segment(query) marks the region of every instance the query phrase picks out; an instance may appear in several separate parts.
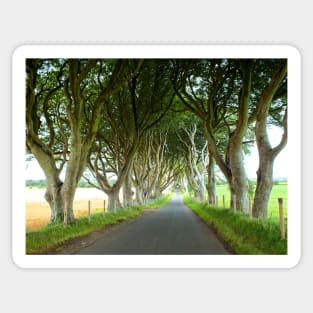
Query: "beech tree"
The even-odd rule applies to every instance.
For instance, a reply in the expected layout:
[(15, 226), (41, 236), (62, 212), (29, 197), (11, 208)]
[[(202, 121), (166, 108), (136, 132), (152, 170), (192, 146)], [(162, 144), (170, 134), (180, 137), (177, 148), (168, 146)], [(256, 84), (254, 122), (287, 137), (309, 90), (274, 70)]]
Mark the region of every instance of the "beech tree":
[[(94, 179), (92, 180), (84, 175), (90, 184), (106, 193), (108, 197), (108, 210), (115, 211), (121, 207), (121, 202), (119, 197), (121, 189), (128, 179), (132, 164), (139, 142), (139, 137), (134, 127), (132, 117), (134, 113), (128, 103), (128, 95), (125, 91), (127, 84), (105, 102), (102, 114), (102, 120), (97, 133), (96, 139), (92, 147), (88, 163), (88, 168)], [(129, 190), (124, 191), (125, 198)], [(126, 207), (127, 203), (124, 201), (123, 205)]]
[[(174, 99), (174, 93), (171, 86), (168, 65), (168, 61), (156, 60), (142, 60), (140, 69), (136, 75), (133, 75), (129, 82), (108, 98), (104, 105), (102, 124), (99, 128), (98, 135), (89, 158), (89, 163), (88, 168), (93, 174), (98, 183), (96, 187), (104, 191), (109, 196), (109, 210), (117, 210), (120, 206), (119, 195), (121, 187), (123, 186), (124, 201), (124, 207), (131, 201), (131, 171), (138, 147), (142, 139), (148, 131), (156, 126), (167, 113)], [(114, 173), (116, 179), (110, 181), (107, 176)]]
[[(185, 108), (199, 117), (204, 122), (204, 134), (208, 144), (208, 148), (210, 155), (214, 159), (226, 178), (230, 187), (231, 194), (236, 196), (237, 207), (246, 212), (248, 211), (248, 200), (247, 202), (248, 188), (247, 179), (243, 163), (242, 142), (248, 126), (248, 109), (250, 98), (251, 83), (254, 60), (221, 60), (205, 60), (193, 61), (185, 60), (176, 62), (176, 71), (174, 77), (174, 84), (176, 92)], [(218, 134), (228, 135), (228, 140), (227, 151), (220, 152), (218, 145)], [(211, 158), (211, 168), (210, 173), (212, 173), (213, 161)], [(214, 179), (209, 179), (209, 183), (214, 183)], [(215, 189), (208, 185), (208, 189)]]
[(136, 154), (133, 166), (133, 172), (132, 181), (136, 189), (136, 200), (138, 204), (143, 204), (156, 192), (158, 197), (161, 193), (160, 186), (156, 185), (160, 183), (160, 174), (162, 166), (164, 162), (164, 152), (166, 144), (166, 133), (159, 132), (155, 131), (151, 131), (146, 133)]
[(184, 146), (185, 150), (185, 171), (187, 180), (192, 189), (194, 190), (196, 199), (200, 201), (204, 201), (205, 195), (204, 196), (205, 188), (205, 182), (204, 182), (206, 167), (208, 162), (207, 159), (208, 154), (207, 151), (207, 142), (202, 142), (201, 146), (197, 145), (196, 141), (197, 125), (194, 123), (189, 126), (182, 129), (184, 136), (177, 133), (180, 141)]
[(266, 218), (268, 203), (273, 183), (273, 173), (274, 161), (277, 156), (287, 144), (287, 105), (283, 111), (280, 109), (282, 119), (281, 123), (284, 131), (280, 143), (275, 147), (271, 146), (267, 130), (267, 124), (269, 117), (270, 108), (274, 106), (276, 101), (281, 101), (286, 98), (287, 91), (286, 88), (286, 82), (284, 83), (287, 73), (287, 63), (284, 59), (276, 68), (269, 82), (260, 95), (256, 110), (255, 133), (259, 157), (259, 166), (257, 172), (257, 183), (254, 200), (253, 209), (253, 216), (256, 217)]
[[(110, 60), (104, 63), (98, 60), (62, 59), (49, 60), (39, 59), (28, 59), (26, 63), (26, 125), (27, 129), (26, 136), (26, 146), (35, 157), (44, 172), (47, 183), (45, 198), (49, 204), (51, 211), (51, 222), (62, 221), (66, 224), (74, 221), (73, 206), (73, 201), (77, 185), (85, 169), (89, 153), (97, 132), (101, 117), (102, 105), (110, 96), (125, 80), (125, 72), (127, 61), (123, 60), (114, 61)], [(60, 174), (63, 169), (65, 170), (65, 180), (61, 181)]]
[[(184, 166), (179, 158), (171, 141), (172, 140), (171, 131), (167, 125), (160, 125), (159, 127), (151, 130), (145, 135), (137, 152), (133, 166), (133, 174), (132, 178), (136, 191), (136, 198), (138, 203), (141, 204), (145, 202), (149, 197), (157, 198), (161, 196), (163, 191), (173, 185), (179, 175), (183, 170)], [(177, 140), (174, 144), (177, 145)]]

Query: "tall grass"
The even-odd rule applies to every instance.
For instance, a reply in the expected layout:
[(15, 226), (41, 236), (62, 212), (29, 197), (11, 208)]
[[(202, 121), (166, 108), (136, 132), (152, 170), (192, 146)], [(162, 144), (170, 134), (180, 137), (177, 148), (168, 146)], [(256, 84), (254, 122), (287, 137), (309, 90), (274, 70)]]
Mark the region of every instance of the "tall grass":
[(104, 229), (108, 225), (112, 225), (122, 221), (132, 219), (142, 214), (146, 208), (152, 209), (161, 207), (170, 201), (172, 195), (169, 194), (159, 199), (152, 201), (146, 205), (134, 206), (130, 208), (117, 211), (116, 213), (112, 212), (108, 212), (104, 214), (101, 212), (96, 212), (92, 214), (90, 220), (86, 217), (79, 218), (72, 224), (66, 227), (62, 224), (50, 224), (38, 230), (26, 232), (26, 254), (46, 254), (51, 253), (51, 251), (61, 250), (64, 244), (69, 240), (85, 236), (95, 231)]
[(256, 254), (273, 255), (287, 254), (287, 240), (281, 240), (279, 222), (271, 220), (251, 219), (246, 215), (241, 213), (233, 213), (233, 211), (229, 209), (213, 208), (206, 204), (197, 202), (185, 196), (184, 200), (187, 206), (191, 208), (200, 218), (213, 227), (221, 239), (225, 241), (231, 250), (236, 254)]

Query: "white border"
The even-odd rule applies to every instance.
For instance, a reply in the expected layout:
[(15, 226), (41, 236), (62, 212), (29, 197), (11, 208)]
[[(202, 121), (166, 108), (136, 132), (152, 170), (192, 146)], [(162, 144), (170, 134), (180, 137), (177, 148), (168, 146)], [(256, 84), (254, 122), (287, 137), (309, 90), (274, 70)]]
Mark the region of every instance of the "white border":
[[(291, 268), (297, 265), (301, 257), (301, 159), (300, 155), (301, 147), (301, 133), (300, 129), (301, 113), (301, 57), (299, 52), (295, 47), (285, 45), (129, 45), (25, 45), (16, 49), (13, 55), (12, 74), (12, 176), (12, 257), (16, 265), (23, 268), (199, 268)], [(65, 58), (288, 58), (288, 126), (289, 130), (288, 145), (292, 147), (292, 163), (286, 165), (289, 171), (288, 180), (288, 255), (281, 256), (255, 255), (240, 255), (214, 256), (205, 255), (194, 256), (190, 255), (184, 256), (168, 255), (154, 256), (102, 256), (44, 255), (25, 255), (25, 156), (25, 59), (30, 58), (59, 58)]]

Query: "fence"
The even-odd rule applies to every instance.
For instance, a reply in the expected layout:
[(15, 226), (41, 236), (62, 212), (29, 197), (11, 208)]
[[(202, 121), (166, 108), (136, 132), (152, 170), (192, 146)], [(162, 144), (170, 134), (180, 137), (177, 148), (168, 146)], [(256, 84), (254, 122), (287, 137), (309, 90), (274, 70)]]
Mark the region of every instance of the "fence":
[(98, 212), (98, 213), (102, 212), (103, 214), (108, 211), (107, 210), (107, 204), (106, 200), (96, 199), (92, 199), (94, 200), (84, 200), (86, 201), (81, 200), (77, 201), (77, 204), (75, 200), (74, 202), (74, 215), (78, 217), (86, 217), (90, 220), (92, 213)]
[[(88, 200), (88, 218), (90, 221), (91, 215), (91, 200)], [(106, 211), (106, 202), (107, 201), (103, 200), (103, 215)]]
[[(281, 198), (283, 197), (276, 198), (276, 199), (272, 197), (269, 202), (268, 205), (268, 217), (269, 219), (274, 218), (279, 218), (279, 221), (281, 233), (281, 239), (283, 239), (284, 240), (286, 236), (285, 231), (285, 218), (287, 218), (288, 211), (287, 210), (287, 205), (288, 203), (287, 198)], [(223, 194), (222, 196), (216, 196), (214, 207), (230, 208), (231, 206), (231, 202), (233, 203), (233, 207), (234, 213), (236, 213), (238, 208), (236, 206), (236, 195), (235, 197), (234, 195), (232, 200), (229, 195), (228, 197)], [(249, 210), (249, 214), (250, 218), (252, 218), (252, 214), (253, 200), (250, 198), (248, 198)], [(276, 202), (276, 205), (273, 204)]]

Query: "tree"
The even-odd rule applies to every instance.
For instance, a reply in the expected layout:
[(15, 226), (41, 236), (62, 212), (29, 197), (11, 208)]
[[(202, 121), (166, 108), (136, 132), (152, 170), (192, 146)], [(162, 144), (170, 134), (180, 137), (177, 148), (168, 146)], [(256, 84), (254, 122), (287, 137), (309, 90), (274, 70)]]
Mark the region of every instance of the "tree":
[(141, 204), (145, 202), (149, 197), (157, 198), (161, 196), (163, 191), (169, 187), (174, 183), (178, 173), (182, 171), (181, 164), (176, 156), (175, 152), (172, 150), (173, 146), (168, 142), (170, 141), (169, 136), (170, 131), (169, 126), (164, 123), (160, 127), (152, 129), (145, 135), (137, 152), (133, 166), (133, 175), (132, 179), (136, 190), (136, 198), (138, 203)]
[[(66, 224), (74, 221), (73, 206), (73, 201), (77, 185), (85, 169), (90, 148), (94, 141), (101, 118), (102, 104), (125, 80), (125, 72), (127, 61), (121, 60), (116, 61), (110, 60), (106, 62), (94, 59), (90, 60), (70, 59), (66, 60), (62, 59), (47, 60), (41, 59), (28, 59), (26, 63), (26, 125), (27, 129), (26, 138), (26, 144), (29, 151), (33, 154), (43, 170), (47, 181), (47, 187), (45, 198), (48, 202), (51, 210), (51, 222), (62, 221)], [(60, 173), (65, 168), (65, 178), (64, 183), (60, 178)]]
[(177, 133), (180, 141), (185, 146), (185, 150), (186, 166), (185, 168), (187, 180), (189, 184), (195, 192), (195, 197), (200, 201), (204, 201), (204, 194), (205, 188), (204, 179), (207, 162), (207, 142), (202, 142), (201, 146), (197, 145), (196, 141), (197, 125), (194, 123), (189, 126), (184, 128), (183, 131), (185, 136), (184, 137)]
[[(124, 201), (125, 207), (131, 200), (131, 190), (130, 186), (131, 176), (131, 171), (138, 147), (142, 139), (148, 131), (156, 126), (167, 113), (173, 101), (174, 95), (169, 78), (168, 64), (167, 61), (153, 60), (145, 60), (141, 63), (140, 70), (137, 74), (132, 76), (131, 80), (116, 92), (105, 102), (103, 114), (102, 123), (98, 130), (97, 139), (93, 146), (92, 152), (89, 157), (89, 169), (98, 183), (97, 187), (104, 191), (109, 197), (109, 210), (115, 210), (120, 207), (119, 194), (121, 187), (123, 187)], [(115, 176), (115, 181), (109, 181), (108, 177), (113, 172)]]
[(285, 108), (282, 119), (282, 124), (284, 131), (281, 141), (276, 147), (272, 147), (269, 140), (267, 129), (267, 123), (271, 106), (275, 108), (275, 102), (281, 104), (286, 96), (286, 81), (285, 81), (287, 73), (287, 63), (284, 59), (276, 68), (270, 81), (264, 89), (259, 99), (256, 111), (255, 133), (259, 157), (259, 166), (257, 172), (257, 183), (254, 200), (253, 209), (253, 216), (256, 217), (266, 218), (268, 203), (273, 183), (273, 170), (275, 158), (287, 144), (287, 107)]
[[(217, 60), (200, 60), (194, 61), (184, 60), (176, 62), (174, 80), (174, 84), (176, 92), (185, 108), (196, 115), (203, 121), (204, 127), (204, 134), (207, 141), (210, 157), (214, 158), (217, 164), (227, 179), (232, 195), (236, 196), (237, 207), (247, 212), (248, 208), (247, 194), (248, 190), (247, 180), (243, 164), (242, 141), (246, 133), (248, 125), (248, 110), (254, 61), (252, 60), (225, 60), (221, 59)], [(225, 140), (225, 134), (228, 135), (227, 142), (227, 151), (221, 151), (219, 147), (219, 139), (222, 135)], [(207, 184), (214, 183), (214, 179), (209, 179)], [(212, 173), (213, 161), (211, 158), (211, 165), (210, 174)], [(213, 191), (215, 189), (208, 186), (208, 189)]]

